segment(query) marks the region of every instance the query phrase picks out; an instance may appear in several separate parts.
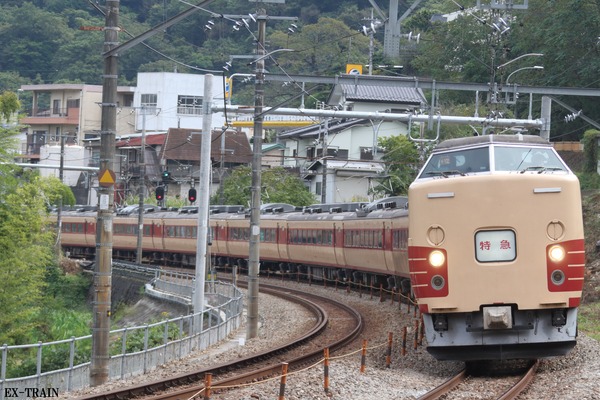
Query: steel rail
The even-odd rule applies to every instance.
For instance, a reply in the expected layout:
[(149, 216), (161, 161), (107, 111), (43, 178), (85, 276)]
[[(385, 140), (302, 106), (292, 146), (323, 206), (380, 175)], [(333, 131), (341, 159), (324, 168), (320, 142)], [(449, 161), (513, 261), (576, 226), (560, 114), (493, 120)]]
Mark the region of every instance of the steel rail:
[(529, 385), (534, 378), (538, 367), (539, 367), (539, 360), (537, 360), (531, 364), (527, 371), (520, 380), (500, 397), (499, 396), (498, 400), (512, 400), (517, 398)]
[[(330, 299), (287, 288), (282, 289), (274, 286), (262, 285), (259, 291), (292, 301), (303, 306), (315, 315), (317, 321), (304, 335), (280, 346), (233, 361), (206, 368), (200, 369), (191, 373), (182, 374), (157, 381), (78, 398), (82, 400), (100, 399), (105, 400), (119, 399), (120, 400), (143, 396), (147, 396), (183, 385), (191, 385), (190, 388), (163, 395), (154, 398), (183, 398), (187, 393), (191, 394), (196, 393), (203, 388), (203, 384), (199, 385), (203, 380), (206, 374), (210, 373), (216, 376), (236, 370), (284, 353), (316, 337), (326, 330), (329, 324), (329, 318), (327, 312), (320, 306), (305, 297), (317, 298), (321, 301), (332, 303), (353, 315), (356, 320), (356, 327), (343, 338), (328, 346), (332, 351), (339, 348), (356, 338), (363, 329), (362, 318), (358, 312), (346, 305), (337, 303)], [(214, 386), (229, 386), (260, 379), (280, 372), (281, 363), (273, 365), (250, 372), (214, 382)], [(315, 360), (322, 355), (323, 349), (319, 349), (300, 357), (288, 361), (290, 368)], [(245, 282), (239, 282), (241, 286)]]
[(433, 400), (438, 398), (447, 393), (456, 387), (465, 380), (466, 376), (466, 369), (462, 369), (458, 374), (436, 387), (432, 390), (419, 397), (417, 400)]

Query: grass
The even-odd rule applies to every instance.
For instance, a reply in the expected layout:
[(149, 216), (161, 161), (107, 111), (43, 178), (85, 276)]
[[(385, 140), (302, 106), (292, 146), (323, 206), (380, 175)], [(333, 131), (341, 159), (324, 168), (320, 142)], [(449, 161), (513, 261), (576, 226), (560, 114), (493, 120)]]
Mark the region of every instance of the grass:
[(581, 305), (579, 311), (578, 322), (579, 330), (584, 333), (588, 336), (600, 341), (600, 302), (596, 302), (592, 303), (586, 304)]
[(579, 309), (578, 323), (579, 330), (588, 336), (600, 341), (600, 291), (598, 266), (598, 259), (599, 255), (596, 250), (596, 241), (600, 239), (600, 190), (596, 189), (582, 191), (582, 199), (584, 227), (586, 242), (586, 262), (588, 271), (592, 273), (586, 276), (586, 283), (584, 289), (583, 302)]

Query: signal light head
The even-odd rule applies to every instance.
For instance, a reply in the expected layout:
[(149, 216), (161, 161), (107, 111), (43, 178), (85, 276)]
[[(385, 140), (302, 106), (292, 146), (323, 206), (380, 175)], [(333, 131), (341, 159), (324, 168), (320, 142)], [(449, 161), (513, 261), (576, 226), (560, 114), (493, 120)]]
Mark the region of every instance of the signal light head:
[(160, 186), (156, 188), (155, 193), (155, 199), (159, 201), (164, 199), (164, 187)]
[(188, 200), (192, 203), (196, 201), (197, 194), (196, 189), (192, 188), (190, 188), (188, 192)]

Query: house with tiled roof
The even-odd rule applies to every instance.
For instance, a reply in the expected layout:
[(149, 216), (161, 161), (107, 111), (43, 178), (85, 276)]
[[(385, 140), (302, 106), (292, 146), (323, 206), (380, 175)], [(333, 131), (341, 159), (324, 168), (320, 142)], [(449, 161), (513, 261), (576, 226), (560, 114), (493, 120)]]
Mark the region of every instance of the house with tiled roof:
[[(201, 134), (198, 130), (190, 129), (172, 128), (167, 132), (164, 144), (158, 156), (162, 171), (168, 171), (170, 175), (169, 187), (173, 186), (177, 190), (185, 197), (190, 187), (199, 187), (200, 154), (202, 150), (201, 143)], [(238, 130), (225, 130), (218, 129), (212, 131), (211, 147), (212, 183), (210, 193), (214, 193), (230, 169), (242, 165), (249, 165), (252, 160), (252, 151), (246, 134)]]
[[(284, 166), (298, 168), (311, 192), (322, 198), (326, 203), (369, 200), (369, 189), (375, 178), (385, 170), (385, 165), (381, 162), (382, 150), (377, 146), (379, 138), (407, 134), (407, 123), (399, 121), (379, 121), (356, 118), (338, 119), (330, 118), (317, 124), (286, 131), (278, 134), (278, 142), (285, 146), (284, 159)], [(333, 109), (362, 112), (382, 112), (405, 113), (416, 112), (426, 106), (426, 100), (421, 89), (392, 86), (337, 84), (331, 89), (326, 105)], [(327, 192), (323, 195), (322, 190), (324, 185)]]
[[(117, 187), (117, 193), (121, 190), (127, 194), (137, 193), (138, 187), (143, 170), (145, 169), (144, 180), (147, 196), (151, 195), (157, 186), (165, 186), (169, 196), (179, 196), (186, 199), (188, 191), (191, 187), (199, 187), (199, 175), (201, 152), (201, 130), (178, 128), (171, 128), (165, 133), (145, 135), (144, 167), (140, 167), (139, 158), (139, 153), (142, 143), (142, 139), (140, 135), (119, 138), (116, 145), (120, 168), (117, 173), (121, 178), (124, 187)], [(211, 163), (213, 170), (212, 192), (216, 191), (225, 174), (233, 167), (250, 164), (252, 159), (252, 152), (246, 134), (237, 130), (226, 130), (218, 129), (212, 131), (211, 150)], [(168, 175), (168, 180), (162, 177)]]

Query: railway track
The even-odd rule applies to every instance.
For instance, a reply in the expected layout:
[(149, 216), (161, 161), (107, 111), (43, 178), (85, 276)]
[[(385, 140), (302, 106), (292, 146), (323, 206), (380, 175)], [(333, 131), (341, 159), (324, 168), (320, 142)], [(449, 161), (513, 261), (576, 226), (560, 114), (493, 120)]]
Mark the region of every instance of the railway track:
[[(292, 372), (322, 359), (325, 348), (333, 352), (356, 339), (363, 329), (363, 322), (360, 313), (349, 306), (324, 297), (293, 289), (261, 284), (260, 291), (290, 301), (300, 304), (313, 314), (315, 322), (311, 328), (284, 344), (269, 350), (207, 368), (200, 369), (191, 373), (175, 376), (149, 383), (80, 398), (81, 400), (102, 399), (106, 400), (136, 398), (171, 399), (187, 399), (206, 390), (204, 382), (206, 376), (212, 376), (211, 388), (229, 387), (258, 381), (281, 374), (282, 364), (287, 363), (288, 372)], [(242, 286), (246, 283), (239, 281), (238, 285)]]
[[(468, 393), (478, 393), (478, 398), (485, 398), (501, 400), (514, 400), (527, 388), (534, 378), (537, 369), (539, 365), (539, 360), (530, 363), (523, 373), (517, 379), (513, 376), (489, 377), (484, 378), (476, 377), (469, 373), (464, 369), (450, 379), (418, 398), (418, 400), (435, 400), (443, 397), (445, 400), (449, 400), (453, 398), (461, 399), (468, 398)], [(496, 391), (499, 393), (487, 393), (490, 391)], [(493, 378), (493, 382), (489, 380)]]

